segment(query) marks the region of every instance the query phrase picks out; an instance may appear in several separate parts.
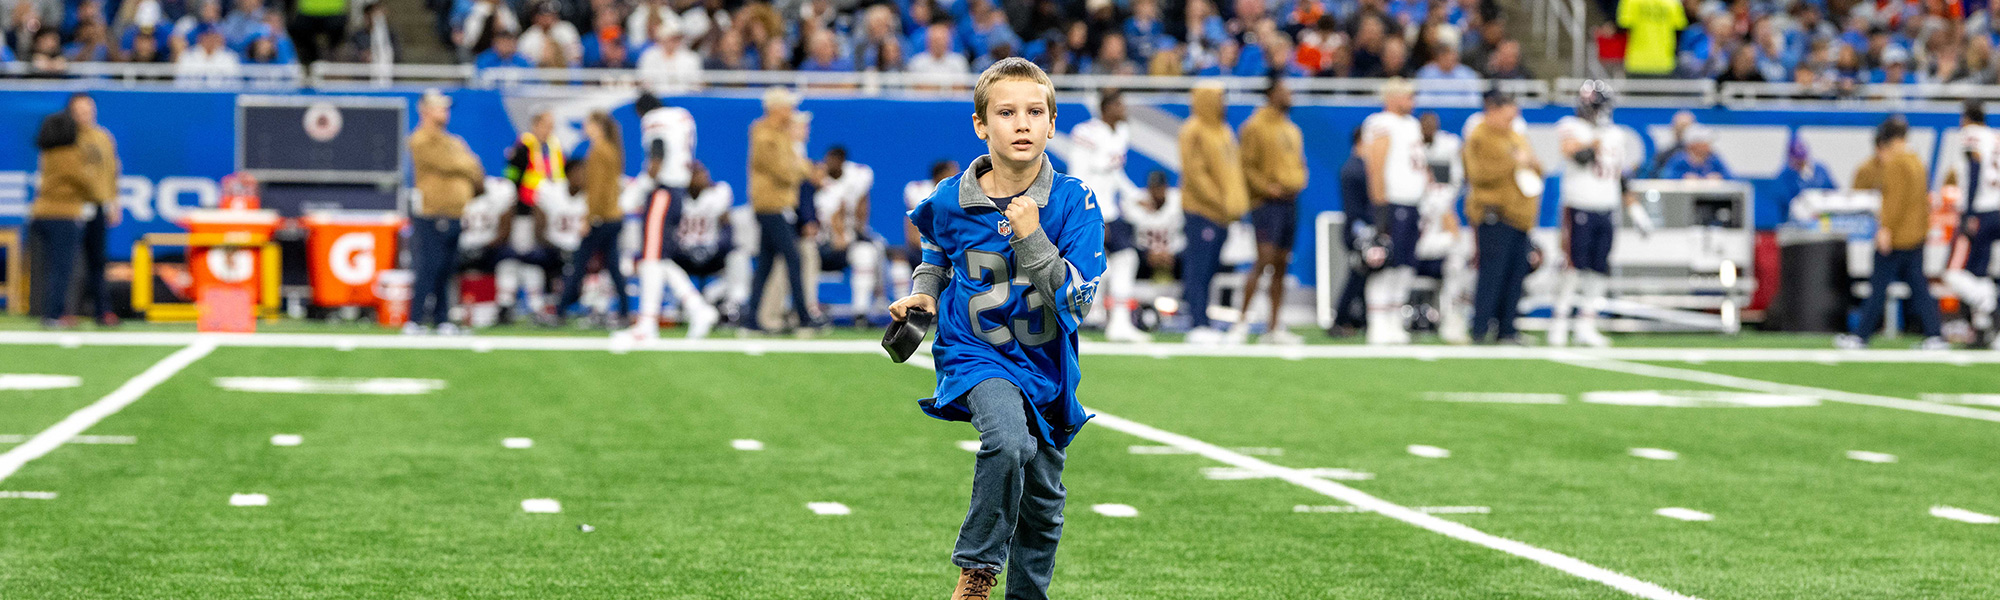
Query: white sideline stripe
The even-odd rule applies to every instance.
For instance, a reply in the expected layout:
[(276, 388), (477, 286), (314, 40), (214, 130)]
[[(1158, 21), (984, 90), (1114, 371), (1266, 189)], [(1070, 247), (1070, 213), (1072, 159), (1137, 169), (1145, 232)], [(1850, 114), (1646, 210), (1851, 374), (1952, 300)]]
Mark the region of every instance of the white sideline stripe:
[(1630, 448), (1629, 454), (1635, 457), (1663, 461), (1678, 460), (1679, 456), (1677, 452), (1669, 450), (1654, 448)]
[(4, 481), (27, 463), (45, 455), (66, 443), (99, 422), (141, 398), (144, 394), (216, 348), (215, 342), (198, 341), (169, 355), (97, 401), (77, 411), (20, 445), (0, 454), (0, 481)]
[(35, 374), (0, 374), (0, 390), (45, 390), (77, 387), (81, 385), (81, 378), (76, 376)]
[(541, 498), (537, 499), (526, 499), (521, 501), (521, 507), (524, 512), (531, 513), (561, 513), (561, 507), (559, 501), (552, 499)]
[(249, 507), (267, 506), (270, 503), (268, 495), (260, 493), (245, 493), (243, 494), (232, 494), (229, 500), (230, 506)]
[(1583, 403), (1625, 406), (1691, 408), (1757, 408), (1808, 407), (1817, 406), (1821, 403), (1819, 398), (1809, 395), (1700, 391), (1625, 390), (1621, 391), (1596, 391), (1583, 393), (1580, 398)]
[(2000, 407), (2000, 394), (1924, 394), (1920, 397), (1923, 401), (1938, 403), (1977, 406)]
[[(1233, 467), (1211, 467), (1202, 469), (1203, 476), (1211, 480), (1241, 480), (1271, 478), (1275, 476), (1259, 471)], [(1356, 471), (1344, 468), (1307, 468), (1298, 470), (1312, 476), (1336, 480), (1355, 481), (1372, 480), (1376, 476), (1372, 473)]]
[(512, 449), (525, 449), (532, 448), (534, 444), (532, 438), (518, 437), (511, 437), (502, 439), (503, 448)]
[[(1491, 514), (1491, 507), (1481, 506), (1420, 506), (1409, 508), (1427, 514)], [(1340, 513), (1355, 514), (1371, 512), (1360, 507), (1349, 505), (1295, 505), (1293, 512), (1298, 513)]]
[(2000, 422), (2000, 412), (1954, 405), (1778, 383), (1694, 370), (1626, 362), (1614, 360), (1568, 357), (1555, 360), (1561, 363), (1580, 367), (1652, 377), (1685, 381), (1765, 393), (1810, 396), (1830, 401), (1996, 422)]
[(1847, 458), (1858, 461), (1882, 464), (1894, 463), (1898, 460), (1896, 455), (1891, 454), (1868, 451), (1853, 450), (1846, 453)]
[[(1750, 348), (1617, 348), (1587, 349), (1462, 346), (1416, 346), (1314, 345), (1291, 347), (1253, 345), (1231, 346), (1200, 346), (1181, 343), (1126, 344), (1084, 341), (1081, 350), (1086, 355), (1157, 357), (1244, 357), (1313, 359), (1413, 359), (1545, 360), (1588, 359), (1664, 362), (1683, 362), (1692, 354), (1707, 362), (1810, 362), (1936, 364), (2000, 364), (2000, 352), (1985, 351), (1853, 350), (1840, 351)], [(150, 332), (86, 332), (66, 335), (71, 343), (89, 346), (183, 346), (205, 341), (228, 347), (366, 349), (421, 349), (519, 351), (609, 351), (617, 343), (608, 337), (522, 336), (423, 336), (331, 334), (214, 334)], [(883, 354), (879, 342), (864, 340), (707, 339), (697, 340), (671, 338), (626, 345), (632, 351), (746, 353)], [(52, 332), (18, 331), (0, 333), (0, 345), (56, 345), (66, 340)]]
[(1974, 524), (2000, 524), (2000, 517), (1993, 516), (1953, 507), (1945, 506), (1934, 506), (1929, 511), (1931, 515), (1941, 518)]
[(1566, 402), (1566, 395), (1553, 393), (1500, 393), (1478, 392), (1427, 392), (1422, 395), (1424, 400), (1446, 402), (1485, 403), (1534, 404), (1562, 404)]
[[(1596, 566), (1566, 555), (1490, 534), (1410, 508), (1395, 504), (1333, 481), (1313, 476), (1301, 470), (1283, 467), (1186, 436), (1165, 431), (1085, 407), (1086, 412), (1095, 412), (1092, 422), (1104, 427), (1158, 443), (1183, 449), (1232, 466), (1261, 472), (1352, 505), (1440, 534), (1525, 558), (1582, 578), (1598, 582), (1629, 594), (1650, 600), (1698, 600), (1654, 584)], [(935, 363), (928, 355), (914, 355), (905, 364), (935, 370)]]
[(1665, 517), (1686, 521), (1700, 521), (1704, 522), (1714, 520), (1714, 515), (1700, 511), (1686, 508), (1676, 507), (1669, 507), (1657, 509), (1654, 514)]
[[(137, 438), (133, 436), (84, 435), (77, 435), (65, 443), (75, 444), (133, 445), (137, 443)], [(31, 436), (16, 434), (0, 435), (0, 444), (14, 444), (23, 443), (31, 439)]]
[(1129, 505), (1123, 504), (1108, 503), (1106, 504), (1096, 504), (1092, 506), (1092, 510), (1097, 513), (1106, 517), (1125, 518), (1136, 517), (1139, 513), (1137, 509)]
[(1451, 452), (1446, 449), (1434, 446), (1426, 445), (1410, 445), (1405, 448), (1408, 453), (1419, 457), (1428, 458), (1447, 458), (1451, 456)]
[(812, 502), (807, 504), (807, 508), (814, 513), (818, 515), (835, 516), (842, 516), (851, 514), (851, 509), (842, 503), (834, 502)]
[(57, 498), (58, 492), (26, 491), (0, 491), (0, 499), (23, 499), (46, 500), (53, 500)]
[[(1180, 455), (1193, 454), (1193, 452), (1186, 449), (1169, 446), (1145, 445), (1133, 445), (1128, 447), (1128, 453), (1138, 455)], [(1261, 447), (1240, 447), (1231, 449), (1232, 451), (1247, 455), (1266, 456), (1283, 456), (1283, 448)]]
[(744, 451), (760, 451), (764, 449), (764, 444), (758, 440), (750, 439), (736, 439), (731, 442), (732, 447), (737, 450)]
[(303, 441), (302, 435), (296, 434), (275, 434), (270, 438), (270, 442), (273, 446), (288, 447), (293, 447), (301, 445)]
[(446, 381), (433, 379), (391, 378), (328, 378), (306, 377), (219, 377), (213, 379), (213, 384), (221, 389), (238, 392), (265, 393), (358, 395), (420, 395), (446, 388)]

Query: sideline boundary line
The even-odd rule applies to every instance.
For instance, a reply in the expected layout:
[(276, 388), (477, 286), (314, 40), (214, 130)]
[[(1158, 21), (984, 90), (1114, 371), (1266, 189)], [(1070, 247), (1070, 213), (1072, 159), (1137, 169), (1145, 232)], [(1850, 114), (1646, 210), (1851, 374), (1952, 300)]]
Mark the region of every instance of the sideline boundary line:
[[(56, 332), (0, 331), (0, 345), (123, 346), (185, 346), (206, 341), (221, 347), (365, 349), (430, 349), (484, 352), (497, 350), (665, 352), (880, 354), (879, 342), (871, 340), (803, 340), (776, 338), (686, 340), (668, 339), (639, 343), (615, 341), (609, 337), (545, 336), (407, 336), (388, 334), (215, 334), (150, 332)], [(1583, 358), (1656, 362), (1779, 362), (1951, 364), (1955, 365), (2000, 364), (2000, 352), (1981, 350), (1937, 351), (1907, 350), (1831, 350), (1744, 348), (1634, 348), (1580, 349), (1418, 345), (1383, 347), (1360, 345), (1280, 346), (1201, 346), (1178, 343), (1126, 344), (1084, 341), (1081, 351), (1086, 355), (1155, 357), (1204, 357), (1306, 359), (1402, 359), (1559, 360)]]
[[(1093, 409), (1085, 409), (1096, 414), (1091, 422), (1139, 438), (1183, 449), (1219, 462), (1288, 482), (1357, 507), (1443, 535), (1531, 560), (1575, 576), (1600, 583), (1631, 595), (1652, 600), (1698, 600), (1654, 584), (1590, 564), (1573, 557), (1481, 531), (1472, 527), (1397, 504), (1333, 481), (1314, 476), (1302, 470), (1280, 466), (1190, 437), (1170, 432)], [(935, 371), (935, 363), (929, 355), (912, 356), (908, 364)]]
[(211, 342), (196, 342), (169, 355), (95, 402), (78, 410), (32, 438), (0, 455), (0, 481), (4, 481), (27, 463), (50, 453), (99, 422), (138, 400), (153, 388), (167, 380), (194, 362), (211, 353), (217, 346)]
[(1608, 359), (1572, 357), (1552, 360), (1561, 364), (1612, 372), (1697, 383), (1764, 393), (1817, 397), (1829, 401), (1995, 422), (2000, 422), (2000, 412), (1960, 405), (1954, 405), (1773, 382), (1711, 372), (1621, 361)]

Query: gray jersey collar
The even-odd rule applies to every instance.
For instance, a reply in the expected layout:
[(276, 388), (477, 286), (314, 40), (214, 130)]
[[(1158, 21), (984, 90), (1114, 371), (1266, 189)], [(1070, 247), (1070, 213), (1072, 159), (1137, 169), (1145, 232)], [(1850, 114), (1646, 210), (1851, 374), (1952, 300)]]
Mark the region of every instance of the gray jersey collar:
[[(980, 207), (997, 210), (997, 206), (984, 192), (978, 182), (979, 176), (993, 169), (991, 155), (982, 155), (972, 162), (960, 179), (959, 196), (961, 207), (965, 209)], [(1034, 200), (1039, 208), (1045, 208), (1048, 203), (1053, 184), (1053, 168), (1044, 154), (1041, 168), (1035, 180), (1024, 194)]]

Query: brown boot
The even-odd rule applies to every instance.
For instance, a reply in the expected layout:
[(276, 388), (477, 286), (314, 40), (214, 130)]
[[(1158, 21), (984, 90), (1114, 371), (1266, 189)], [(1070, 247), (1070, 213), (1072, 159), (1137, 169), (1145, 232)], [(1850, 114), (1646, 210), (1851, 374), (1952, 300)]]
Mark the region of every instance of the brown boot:
[(996, 574), (984, 569), (968, 569), (963, 569), (956, 588), (951, 600), (987, 600), (991, 591), (996, 585)]

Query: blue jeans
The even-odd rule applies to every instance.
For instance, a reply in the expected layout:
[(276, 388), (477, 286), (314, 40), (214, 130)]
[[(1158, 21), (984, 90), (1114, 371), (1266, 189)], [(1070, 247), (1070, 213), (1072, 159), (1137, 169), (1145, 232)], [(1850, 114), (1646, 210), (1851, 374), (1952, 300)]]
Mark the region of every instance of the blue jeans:
[(80, 221), (65, 219), (31, 219), (28, 225), (35, 271), (32, 278), (34, 292), (30, 304), (43, 319), (59, 319), (68, 314), (69, 293), (80, 246), (82, 227)]
[(1528, 275), (1530, 243), (1527, 233), (1504, 224), (1489, 223), (1479, 225), (1476, 232), (1478, 271), (1477, 285), (1475, 290), (1471, 336), (1476, 341), (1484, 341), (1488, 330), (1497, 320), (1497, 336), (1503, 340), (1515, 337), (1518, 333), (1515, 325), (1524, 279)]
[(1210, 283), (1219, 269), (1222, 247), (1227, 235), (1227, 228), (1196, 214), (1188, 213), (1185, 217), (1184, 232), (1186, 239), (1186, 246), (1182, 256), (1184, 273), (1184, 300), (1191, 319), (1191, 327), (1210, 327), (1208, 314)]
[(801, 275), (801, 257), (798, 249), (797, 232), (793, 224), (782, 214), (759, 214), (755, 215), (759, 228), (759, 252), (752, 282), (751, 295), (743, 312), (751, 329), (762, 329), (756, 321), (756, 311), (761, 305), (762, 296), (776, 258), (784, 257), (793, 308), (797, 313), (801, 325), (813, 323), (804, 292), (804, 281)]
[(416, 268), (414, 294), (410, 308), (411, 321), (430, 326), (448, 322), (451, 303), (449, 291), (451, 277), (459, 261), (459, 240), (463, 224), (456, 218), (413, 217), (412, 221), (413, 255)]
[(1929, 282), (1923, 271), (1923, 251), (1921, 247), (1907, 250), (1893, 250), (1886, 254), (1877, 253), (1874, 258), (1873, 268), (1870, 278), (1870, 293), (1862, 305), (1859, 322), (1852, 333), (1866, 341), (1880, 329), (1885, 303), (1888, 299), (1887, 289), (1891, 282), (1900, 281), (1909, 286), (1911, 293), (1905, 305), (1920, 321), (1925, 337), (1939, 336), (1941, 325), (1940, 308), (1929, 292)]
[(626, 299), (626, 279), (620, 268), (618, 242), (623, 226), (622, 220), (615, 220), (591, 226), (568, 262), (564, 283), (564, 290), (558, 312), (565, 312), (580, 299), (582, 281), (592, 256), (602, 256), (605, 271), (611, 278), (614, 291), (613, 303), (620, 317), (629, 315)]
[(979, 431), (981, 446), (976, 459), (970, 507), (954, 549), (951, 562), (960, 567), (998, 572), (1004, 563), (1007, 569), (1006, 599), (1044, 599), (1053, 574), (1055, 553), (1061, 536), (1066, 491), (1060, 479), (1066, 456), (1062, 449), (1042, 443), (1030, 429), (1030, 404), (1013, 384), (1003, 379), (989, 379), (975, 386), (965, 397), (973, 425)]

